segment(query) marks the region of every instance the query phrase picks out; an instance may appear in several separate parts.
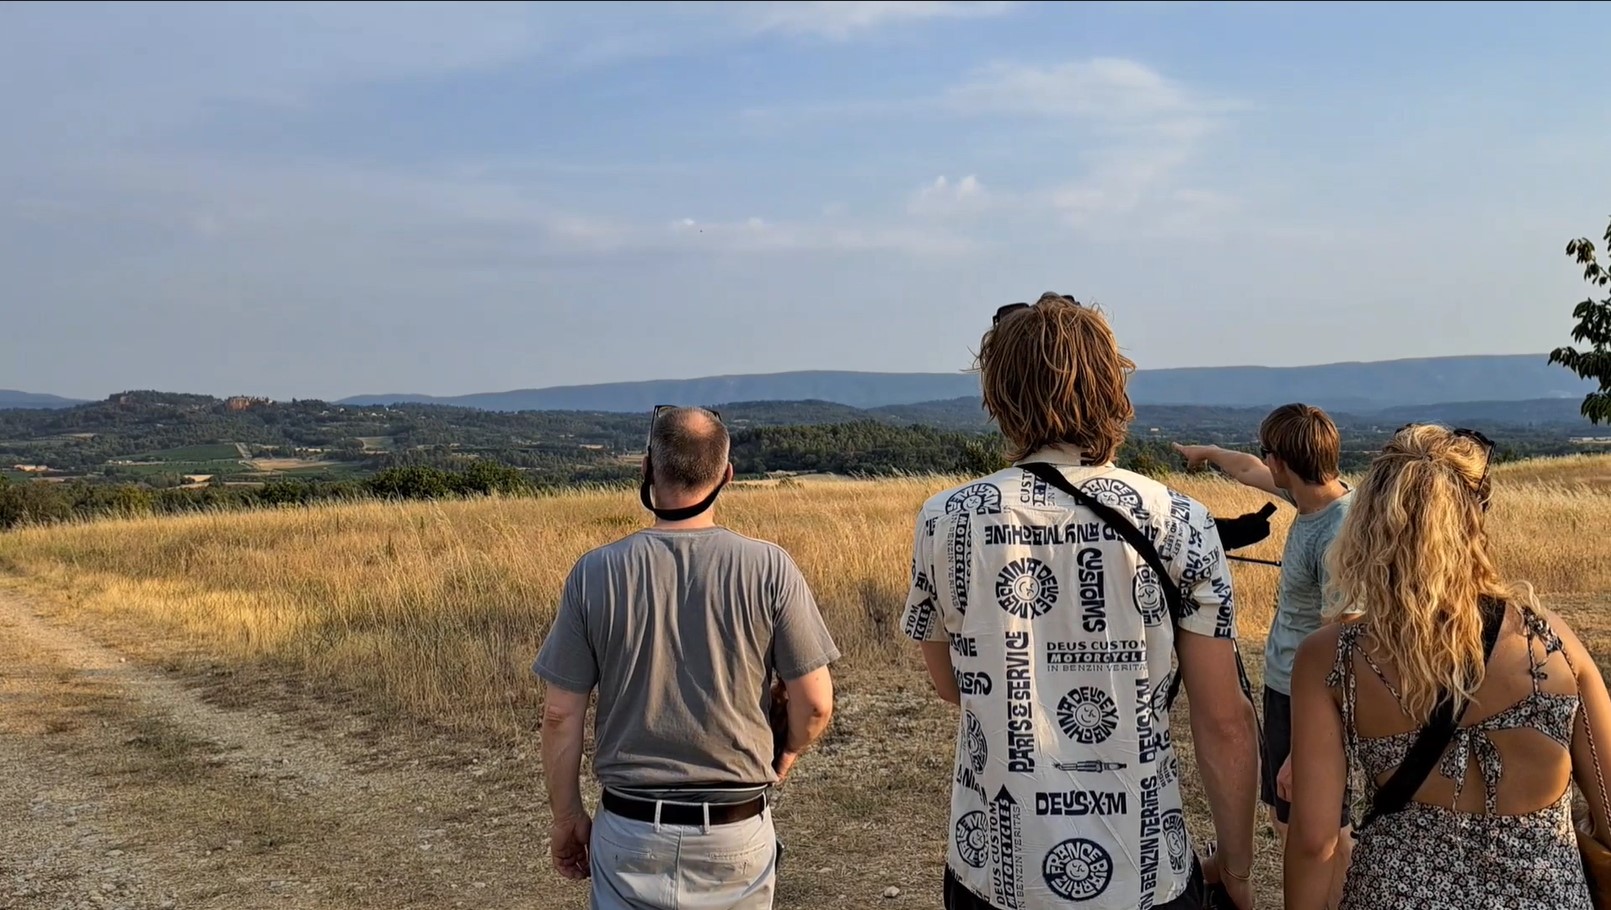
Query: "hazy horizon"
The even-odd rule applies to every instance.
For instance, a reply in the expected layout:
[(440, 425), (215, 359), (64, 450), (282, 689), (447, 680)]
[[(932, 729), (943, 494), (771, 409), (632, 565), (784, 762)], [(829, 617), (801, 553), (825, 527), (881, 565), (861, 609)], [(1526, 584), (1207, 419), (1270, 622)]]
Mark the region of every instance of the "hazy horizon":
[[(591, 383), (561, 383), (552, 385), (478, 389), (467, 392), (440, 393), (425, 389), (382, 389), (339, 394), (278, 396), (248, 389), (219, 390), (183, 388), (153, 388), (148, 386), (126, 385), (88, 396), (67, 395), (47, 389), (0, 387), (0, 391), (52, 395), (72, 400), (100, 401), (114, 395), (142, 391), (177, 394), (200, 394), (219, 398), (240, 397), (262, 397), (277, 401), (312, 400), (338, 402), (349, 399), (390, 396), (419, 396), (436, 399), (445, 399), (481, 394), (502, 394), (565, 388), (684, 382), (725, 378), (778, 376), (803, 373), (847, 373), (874, 376), (960, 376), (968, 374), (966, 369), (946, 371), (819, 370), (807, 368), (746, 373), (713, 373), (696, 375), (639, 377), (607, 380)], [(1372, 361), (1330, 361), (1322, 363), (1281, 365), (1249, 364), (1226, 364), (1214, 366), (1189, 365), (1178, 367), (1138, 367), (1137, 372), (1164, 372), (1204, 369), (1296, 369), (1471, 357), (1515, 357), (1535, 359), (1542, 365), (1547, 363), (1548, 352), (1525, 352), (1518, 354), (1461, 354), (1430, 358), (1412, 357)], [(1560, 370), (1563, 381), (1585, 383), (1558, 365), (1549, 365), (1551, 370)], [(1512, 400), (1501, 396), (1492, 400)]]
[(91, 400), (125, 389), (330, 399), (383, 394), (453, 395), (559, 386), (808, 370), (953, 373), (964, 369), (995, 307), (1055, 289), (1101, 305), (1141, 369), (1304, 365), (1462, 355), (1542, 354), (1571, 342), (1571, 307), (1590, 293), (1563, 247), (1575, 236), (1601, 237), (1611, 210), (1611, 95), (1579, 90), (1611, 24), (1610, 7), (1143, 3), (1063, 5), (923, 2), (898, 4), (5, 4), (0, 13), (0, 256), (7, 333), (0, 334), (0, 387)]

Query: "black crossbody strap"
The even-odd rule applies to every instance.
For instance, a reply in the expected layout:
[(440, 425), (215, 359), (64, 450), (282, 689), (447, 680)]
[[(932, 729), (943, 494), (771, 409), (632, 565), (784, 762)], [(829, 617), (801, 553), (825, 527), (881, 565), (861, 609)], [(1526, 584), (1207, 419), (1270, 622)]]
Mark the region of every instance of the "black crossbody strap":
[[(1436, 705), (1426, 725), (1422, 727), (1405, 759), (1377, 792), (1371, 808), (1357, 828), (1363, 830), (1381, 816), (1401, 811), (1424, 782), (1454, 735), (1458, 722), (1453, 713), (1453, 698), (1446, 693)], [(1483, 617), (1484, 664), (1488, 662), (1495, 647), (1505, 613), (1503, 604), (1483, 599)]]
[[(1076, 502), (1094, 512), (1121, 535), (1139, 554), (1156, 575), (1162, 588), (1171, 618), (1177, 629), (1184, 616), (1184, 599), (1178, 584), (1170, 574), (1155, 546), (1142, 531), (1112, 508), (1085, 494), (1051, 464), (1037, 462), (1021, 464), (1021, 468), (1072, 497)], [(1177, 672), (1172, 679), (1166, 702), (1171, 709), (1183, 683), (1183, 675)], [(1251, 688), (1238, 649), (1237, 660), (1241, 685), (1251, 698)]]
[(1120, 534), (1140, 555), (1158, 577), (1172, 620), (1178, 624), (1184, 615), (1182, 595), (1177, 583), (1169, 574), (1156, 548), (1143, 532), (1112, 508), (1085, 494), (1052, 465), (1038, 462), (1020, 465), (1023, 469), (1074, 498), (1077, 503), (1093, 511)]

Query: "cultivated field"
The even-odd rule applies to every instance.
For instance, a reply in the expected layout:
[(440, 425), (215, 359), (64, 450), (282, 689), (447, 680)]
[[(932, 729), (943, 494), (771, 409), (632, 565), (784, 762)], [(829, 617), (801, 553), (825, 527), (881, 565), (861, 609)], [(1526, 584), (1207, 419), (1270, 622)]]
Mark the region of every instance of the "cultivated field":
[[(19, 906), (255, 906), (584, 907), (585, 891), (548, 871), (545, 808), (535, 734), (540, 693), (528, 668), (546, 629), (560, 582), (579, 553), (646, 524), (634, 493), (596, 492), (535, 499), (335, 507), (101, 523), (0, 535), (0, 668), (0, 780), (0, 814), (23, 821), (0, 831), (0, 893)], [(839, 702), (833, 729), (780, 796), (778, 826), (787, 845), (780, 908), (937, 907), (955, 712), (932, 697), (919, 659), (896, 629), (909, 566), (912, 514), (947, 478), (734, 487), (718, 506), (724, 524), (786, 546), (808, 577), (845, 657), (836, 668)], [(1605, 667), (1611, 659), (1611, 456), (1500, 466), (1490, 524), (1505, 572), (1528, 580), (1579, 629)], [(1235, 563), (1244, 657), (1256, 678), (1274, 599), (1274, 568)], [(1256, 509), (1270, 498), (1210, 476), (1172, 479), (1223, 516)], [(1267, 847), (1258, 867), (1265, 907), (1279, 906), (1277, 856)], [(1241, 554), (1276, 559), (1292, 511), (1281, 509), (1271, 539)], [(1195, 786), (1184, 723), (1178, 725), (1189, 786)], [(1195, 791), (1194, 835), (1208, 834)]]

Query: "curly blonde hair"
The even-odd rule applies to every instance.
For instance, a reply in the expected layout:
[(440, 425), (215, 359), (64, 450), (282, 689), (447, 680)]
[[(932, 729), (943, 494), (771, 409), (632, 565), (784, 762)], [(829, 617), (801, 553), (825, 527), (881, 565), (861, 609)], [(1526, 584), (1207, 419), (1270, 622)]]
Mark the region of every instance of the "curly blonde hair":
[(1097, 463), (1109, 461), (1125, 439), (1134, 411), (1125, 386), (1136, 365), (1120, 352), (1116, 339), (1100, 311), (1068, 296), (1047, 292), (1031, 307), (1024, 307), (1005, 316), (984, 335), (974, 368), (980, 372), (984, 404), (1009, 442), (1008, 461), (1017, 461), (1041, 447), (1060, 443), (1076, 446)]
[(1425, 724), (1442, 693), (1451, 693), (1458, 712), (1481, 686), (1484, 676), (1481, 599), (1536, 602), (1531, 585), (1506, 582), (1495, 567), (1484, 523), (1489, 494), (1488, 477), (1491, 446), (1465, 432), (1434, 425), (1412, 425), (1401, 429), (1374, 459), (1326, 557), (1331, 586), (1328, 618), (1352, 611), (1368, 624), (1376, 647), (1398, 669), (1403, 708), (1415, 722)]

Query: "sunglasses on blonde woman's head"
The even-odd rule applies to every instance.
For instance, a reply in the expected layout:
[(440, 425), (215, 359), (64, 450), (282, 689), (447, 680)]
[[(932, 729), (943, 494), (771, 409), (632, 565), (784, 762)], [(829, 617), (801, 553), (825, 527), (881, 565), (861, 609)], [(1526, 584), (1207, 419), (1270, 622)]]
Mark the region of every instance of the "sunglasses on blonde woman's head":
[[(1459, 427), (1449, 430), (1454, 437), (1470, 439), (1482, 448), (1485, 460), (1484, 467), (1475, 492), (1484, 511), (1488, 510), (1491, 498), (1491, 481), (1490, 476), (1493, 454), (1496, 444), (1482, 432), (1474, 429)], [(1405, 430), (1422, 424), (1408, 423), (1395, 430), (1395, 436)]]

